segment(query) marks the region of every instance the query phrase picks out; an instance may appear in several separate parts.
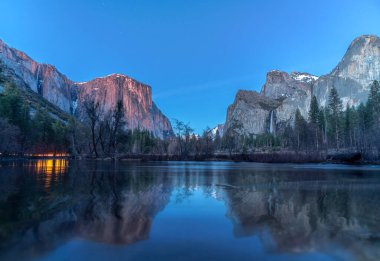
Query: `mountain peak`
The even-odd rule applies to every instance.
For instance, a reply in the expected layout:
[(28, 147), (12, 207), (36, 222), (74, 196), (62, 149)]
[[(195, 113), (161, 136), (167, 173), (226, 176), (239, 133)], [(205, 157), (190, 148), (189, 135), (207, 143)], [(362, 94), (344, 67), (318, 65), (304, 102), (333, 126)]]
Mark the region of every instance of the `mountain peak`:
[(344, 79), (348, 78), (353, 80), (357, 82), (366, 88), (374, 80), (378, 80), (380, 77), (380, 37), (373, 35), (362, 35), (353, 40), (343, 58), (336, 68), (332, 71), (331, 75), (339, 77)]
[(370, 52), (373, 52), (374, 49), (377, 49), (378, 52), (380, 48), (380, 39), (378, 36), (374, 35), (363, 35), (354, 39), (351, 43), (343, 59), (347, 59), (347, 56), (358, 55), (367, 55), (369, 51)]
[(146, 86), (150, 88), (150, 86), (146, 84), (132, 78), (124, 74), (118, 73), (113, 73), (105, 76), (99, 77), (98, 77), (89, 81), (81, 82), (77, 82), (74, 84), (79, 85), (83, 85), (92, 82), (98, 82), (111, 81), (115, 82), (115, 80), (120, 80), (117, 82), (135, 82), (140, 84), (141, 85)]
[(308, 73), (302, 72), (293, 72), (289, 75), (295, 80), (300, 81), (306, 83), (312, 83), (318, 79), (319, 77)]
[(331, 73), (324, 76), (314, 85), (313, 90), (314, 94), (319, 100), (320, 105), (326, 106), (330, 90), (333, 86), (337, 90), (343, 102), (343, 105), (349, 104), (351, 106), (356, 106), (367, 101), (370, 84), (375, 80), (380, 80), (380, 38), (375, 35), (363, 35), (354, 39), (351, 43), (342, 59), (337, 66), (333, 69)]
[(379, 37), (376, 35), (363, 35), (356, 37), (351, 43), (349, 49), (354, 46), (359, 44), (360, 45), (364, 43), (371, 44), (369, 43), (374, 43), (378, 41), (380, 41), (380, 37)]
[(114, 73), (101, 77), (98, 78), (120, 78), (118, 77), (125, 78), (131, 78), (128, 76), (123, 74), (118, 73)]

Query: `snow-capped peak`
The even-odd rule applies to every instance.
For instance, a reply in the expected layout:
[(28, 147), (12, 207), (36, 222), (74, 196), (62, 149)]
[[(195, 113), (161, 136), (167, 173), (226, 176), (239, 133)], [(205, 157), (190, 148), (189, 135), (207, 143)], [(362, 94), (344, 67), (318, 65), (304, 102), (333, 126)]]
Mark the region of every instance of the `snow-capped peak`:
[(320, 77), (306, 73), (293, 72), (292, 74), (291, 72), (291, 76), (294, 80), (301, 81), (307, 83), (311, 83), (317, 80)]

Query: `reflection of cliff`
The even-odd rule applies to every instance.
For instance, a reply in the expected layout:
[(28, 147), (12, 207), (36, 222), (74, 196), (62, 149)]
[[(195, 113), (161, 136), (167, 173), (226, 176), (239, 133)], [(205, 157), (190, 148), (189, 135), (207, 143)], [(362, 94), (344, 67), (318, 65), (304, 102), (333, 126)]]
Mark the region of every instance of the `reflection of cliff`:
[(169, 194), (165, 192), (163, 186), (158, 184), (154, 184), (141, 191), (128, 190), (117, 192), (113, 191), (111, 195), (107, 197), (97, 195), (90, 199), (81, 210), (82, 212), (76, 226), (79, 236), (95, 241), (99, 241), (107, 243), (120, 244), (129, 244), (141, 240), (148, 239), (154, 216), (165, 207), (169, 199)]
[[(71, 164), (69, 171), (59, 180), (53, 180), (54, 190), (46, 194), (46, 176), (42, 179), (36, 171), (41, 164), (37, 163), (35, 168), (25, 167), (24, 171), (18, 179), (28, 179), (28, 182), (14, 182), (12, 175), (6, 175), (14, 185), (13, 190), (0, 200), (0, 254), (7, 248), (7, 252), (16, 252), (21, 249), (30, 251), (26, 255), (34, 255), (56, 247), (73, 236), (105, 243), (122, 244), (129, 244), (148, 238), (153, 220), (156, 214), (163, 209), (169, 200), (170, 193), (164, 175), (147, 175), (141, 170), (137, 171), (132, 167), (128, 169), (127, 173), (119, 171), (114, 165), (109, 164), (78, 166)], [(7, 183), (3, 176), (2, 182)], [(51, 168), (41, 168), (46, 170)], [(29, 172), (32, 168), (33, 172)], [(42, 172), (46, 175), (46, 171)]]
[(236, 236), (247, 236), (255, 234), (259, 234), (265, 247), (270, 251), (290, 252), (325, 251), (339, 255), (338, 248), (348, 249), (354, 257), (360, 260), (377, 260), (380, 256), (380, 226), (379, 222), (380, 212), (379, 206), (380, 196), (373, 193), (379, 189), (378, 185), (362, 184), (357, 181), (350, 182), (304, 181), (290, 182), (286, 180), (252, 176), (253, 185), (248, 187), (230, 187), (225, 189), (225, 199), (228, 210), (228, 216), (234, 224), (234, 232)]
[[(378, 171), (374, 171), (373, 176), (365, 170), (357, 170), (353, 167), (348, 171), (303, 168), (299, 166), (255, 164), (174, 162), (168, 163), (117, 163), (101, 162), (37, 163), (28, 164), (2, 166), (0, 170), (0, 260), (23, 260), (25, 256), (41, 255), (50, 251), (75, 237), (103, 243), (127, 245), (148, 238), (156, 215), (166, 207), (170, 196), (174, 204), (185, 202), (185, 207), (195, 207), (200, 199), (211, 198), (224, 201), (227, 209), (227, 215), (234, 225), (234, 234), (239, 237), (244, 236), (258, 236), (267, 250), (275, 252), (326, 252), (330, 256), (336, 255), (345, 261), (349, 257), (340, 254), (352, 255), (359, 260), (380, 260), (380, 209), (378, 208), (380, 200)], [(190, 219), (198, 213), (196, 208), (188, 213)], [(196, 222), (209, 222), (196, 216)], [(50, 179), (49, 189), (46, 188), (46, 179)], [(203, 233), (215, 233), (206, 229)], [(226, 238), (220, 240), (230, 240), (229, 233)], [(185, 227), (191, 223), (184, 222)]]

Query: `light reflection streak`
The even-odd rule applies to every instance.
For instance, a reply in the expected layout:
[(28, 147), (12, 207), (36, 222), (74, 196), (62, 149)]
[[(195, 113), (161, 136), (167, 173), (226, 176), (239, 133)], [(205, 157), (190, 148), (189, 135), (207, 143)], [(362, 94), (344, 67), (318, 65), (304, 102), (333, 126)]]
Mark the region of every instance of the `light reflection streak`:
[(42, 178), (44, 181), (44, 186), (46, 190), (49, 190), (52, 184), (52, 182), (57, 182), (59, 177), (64, 175), (68, 167), (68, 161), (65, 159), (46, 159), (42, 160), (37, 160), (36, 164), (35, 165), (35, 169), (37, 174), (42, 176)]

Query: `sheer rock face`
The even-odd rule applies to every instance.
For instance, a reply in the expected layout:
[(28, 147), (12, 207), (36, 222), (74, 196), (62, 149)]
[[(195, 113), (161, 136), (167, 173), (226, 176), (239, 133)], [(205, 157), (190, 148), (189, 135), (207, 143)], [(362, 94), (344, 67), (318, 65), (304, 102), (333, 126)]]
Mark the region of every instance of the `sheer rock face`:
[(100, 104), (101, 115), (111, 115), (119, 100), (123, 102), (126, 125), (127, 129), (144, 129), (151, 130), (156, 137), (166, 137), (172, 135), (172, 129), (169, 121), (156, 106), (152, 100), (152, 94), (151, 87), (142, 83), (136, 81), (124, 75), (118, 74), (114, 74), (109, 76), (95, 79), (91, 81), (83, 83), (77, 83), (76, 85), (78, 97), (77, 107), (75, 111), (76, 115), (80, 118), (85, 118), (84, 105), (84, 101), (87, 99), (91, 99)]
[(255, 134), (262, 133), (266, 132), (269, 128), (269, 122), (270, 112), (275, 109), (279, 106), (279, 101), (269, 98), (254, 91), (247, 91), (241, 90), (236, 94), (235, 100), (233, 104), (229, 106), (227, 113), (227, 119), (224, 128), (224, 134), (230, 127), (240, 134)]
[[(348, 104), (351, 106), (357, 106), (362, 102), (366, 102), (369, 94), (370, 84), (375, 80), (380, 80), (380, 37), (365, 35), (357, 38), (352, 42), (345, 55), (341, 61), (331, 73), (320, 77), (305, 73), (294, 72), (290, 74), (279, 71), (272, 71), (267, 74), (266, 82), (262, 88), (260, 95), (277, 102), (279, 106), (270, 109), (264, 108), (258, 104), (257, 99), (250, 100), (248, 103), (242, 104), (238, 98), (240, 90), (234, 103), (228, 108), (225, 131), (232, 126), (240, 128), (238, 132), (245, 135), (254, 134), (260, 134), (268, 132), (272, 129), (267, 126), (273, 125), (274, 132), (283, 130), (286, 125), (293, 126), (295, 111), (299, 109), (303, 117), (307, 119), (311, 99), (314, 94), (317, 98), (320, 106), (327, 106), (329, 93), (332, 87), (336, 88), (342, 100), (344, 107)], [(253, 91), (245, 91), (246, 95), (249, 93), (254, 96), (259, 95)]]
[(297, 91), (302, 91), (308, 94), (311, 90), (312, 84), (319, 78), (317, 77), (306, 73), (294, 72), (289, 75), (288, 73), (280, 71), (275, 70), (268, 73), (267, 75), (266, 82), (262, 88), (261, 93), (266, 96), (274, 99), (287, 98), (292, 96)]
[(237, 132), (244, 135), (255, 135), (269, 132), (273, 132), (286, 126), (288, 123), (293, 124), (295, 111), (297, 107), (305, 118), (307, 115), (311, 97), (312, 85), (315, 81), (317, 77), (303, 73), (293, 73), (289, 75), (288, 73), (279, 71), (272, 71), (267, 74), (267, 80), (260, 93), (253, 91), (239, 91), (234, 102), (228, 109), (225, 127), (225, 131), (232, 127), (238, 130)]
[(370, 85), (375, 80), (380, 80), (380, 38), (376, 36), (365, 35), (355, 39), (349, 47), (341, 62), (337, 65), (331, 73), (321, 77), (314, 86), (314, 93), (322, 106), (327, 106), (328, 95), (332, 87), (336, 88), (342, 100), (344, 105), (356, 106), (363, 102), (367, 101)]
[(280, 101), (280, 105), (276, 109), (274, 113), (276, 125), (280, 128), (289, 123), (293, 126), (294, 120), (294, 116), (297, 109), (299, 109), (303, 117), (307, 118), (309, 106), (311, 99), (312, 87), (318, 77), (305, 73), (294, 72), (289, 75), (287, 72), (273, 71), (267, 74), (267, 80), (261, 91), (261, 94)]
[(50, 102), (54, 104), (64, 111), (69, 112), (72, 105), (71, 90), (72, 82), (64, 75), (58, 72), (56, 68), (50, 65), (37, 63), (24, 53), (15, 49), (8, 47), (5, 43), (0, 40), (0, 66), (2, 74), (6, 77), (12, 78), (18, 86), (25, 88), (29, 88)]
[(140, 83), (124, 75), (116, 74), (83, 83), (75, 83), (62, 74), (54, 67), (50, 65), (37, 63), (24, 53), (9, 47), (0, 40), (0, 72), (5, 78), (10, 78), (19, 86), (23, 88), (27, 88), (39, 94), (44, 98), (65, 112), (76, 115), (80, 120), (84, 120), (83, 106), (84, 98), (89, 96), (99, 102), (101, 111), (103, 116), (115, 108), (118, 100), (123, 100), (125, 119), (128, 129), (133, 129), (137, 128), (150, 130), (157, 137), (163, 138), (172, 134), (172, 128), (170, 123), (166, 116), (165, 117), (152, 100), (152, 92), (150, 86)]

